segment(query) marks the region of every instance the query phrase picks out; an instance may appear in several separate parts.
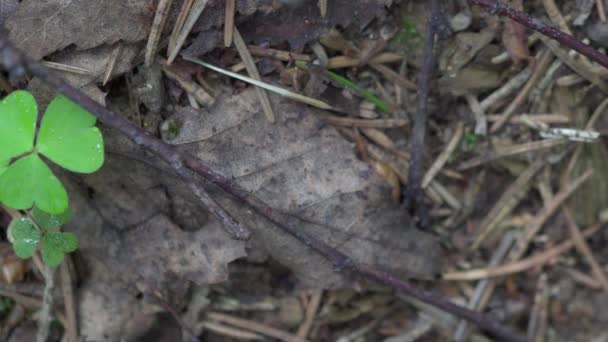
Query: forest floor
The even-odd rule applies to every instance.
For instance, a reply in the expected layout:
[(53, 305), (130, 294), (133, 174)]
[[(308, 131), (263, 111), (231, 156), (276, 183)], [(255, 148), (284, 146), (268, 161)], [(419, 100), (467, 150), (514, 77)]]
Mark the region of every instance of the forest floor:
[[(605, 139), (608, 128), (608, 71), (595, 62), (534, 31), (461, 0), (442, 1), (434, 52), (437, 57), (427, 96), (421, 95), (424, 73), (428, 2), (412, 0), (183, 0), (0, 1), (0, 16), (15, 46), (103, 105), (127, 118), (149, 134), (205, 162), (272, 207), (282, 220), (361, 264), (386, 271), (446, 300), (482, 312), (488, 319), (534, 341), (608, 341), (608, 248), (608, 146)], [(490, 333), (419, 300), (347, 272), (289, 234), (217, 186), (197, 178), (219, 205), (250, 232), (249, 238), (231, 234), (169, 164), (102, 122), (106, 159), (103, 169), (89, 176), (53, 169), (67, 187), (74, 219), (64, 228), (80, 237), (80, 246), (57, 271), (50, 341), (150, 341), (487, 341), (495, 340)], [(35, 341), (45, 283), (39, 263), (17, 259), (8, 240), (0, 243), (0, 341)], [(608, 46), (608, 24), (602, 0), (512, 0), (508, 3), (604, 52)], [(57, 92), (34, 76), (22, 85), (36, 97), (41, 112)], [(212, 67), (259, 80), (265, 90)], [(18, 87), (0, 77), (0, 89), (5, 95)], [(421, 103), (428, 103), (424, 125), (420, 125)], [(1, 224), (8, 227), (10, 211), (4, 212)], [(409, 172), (422, 171), (418, 179)]]

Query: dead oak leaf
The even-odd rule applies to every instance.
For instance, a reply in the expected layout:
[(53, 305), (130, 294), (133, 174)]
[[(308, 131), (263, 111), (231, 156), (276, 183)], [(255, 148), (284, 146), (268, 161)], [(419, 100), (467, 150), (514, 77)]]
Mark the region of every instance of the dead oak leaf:
[(56, 51), (63, 49), (70, 45), (74, 45), (79, 49), (87, 49), (106, 44), (112, 44), (120, 40), (127, 42), (136, 42), (146, 39), (154, 13), (148, 7), (154, 2), (150, 0), (51, 0), (40, 1), (30, 0), (21, 2), (18, 8), (6, 21), (9, 37), (14, 44), (33, 58), (37, 60)]
[[(211, 167), (233, 178), (245, 188), (283, 214), (284, 220), (352, 257), (357, 261), (391, 270), (403, 276), (425, 278), (433, 276), (438, 270), (441, 251), (436, 240), (429, 235), (415, 229), (406, 212), (391, 202), (389, 186), (375, 174), (371, 166), (356, 159), (352, 145), (344, 140), (334, 129), (315, 117), (315, 110), (283, 99), (274, 98), (273, 108), (280, 114), (275, 125), (264, 120), (254, 91), (250, 89), (237, 94), (217, 99), (216, 105), (207, 112), (200, 113), (190, 109), (182, 110), (171, 119), (180, 130), (170, 141), (202, 159)], [(255, 232), (248, 256), (270, 256), (292, 270), (306, 286), (331, 287), (344, 285), (344, 278), (333, 270), (329, 262), (310, 249), (220, 192), (214, 195), (239, 220), (246, 223)]]

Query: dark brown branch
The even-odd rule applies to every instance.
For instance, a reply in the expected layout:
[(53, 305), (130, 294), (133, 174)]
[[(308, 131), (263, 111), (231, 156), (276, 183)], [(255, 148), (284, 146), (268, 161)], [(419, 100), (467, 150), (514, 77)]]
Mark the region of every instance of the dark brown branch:
[(439, 0), (430, 0), (427, 4), (427, 18), (424, 47), (423, 50), (423, 62), (422, 67), (419, 73), (418, 84), (418, 107), (413, 118), (413, 125), (409, 148), (411, 157), (408, 179), (408, 189), (405, 198), (405, 206), (409, 208), (415, 208), (422, 227), (428, 226), (428, 216), (424, 202), (424, 195), (421, 188), (421, 184), (423, 173), (423, 156), (428, 107), (428, 99), (430, 91), (430, 86), (433, 76), (436, 62), (435, 43), (435, 37), (441, 24), (443, 26), (441, 9), (439, 4)]
[(563, 45), (580, 53), (595, 61), (608, 69), (608, 56), (598, 51), (591, 46), (585, 44), (568, 34), (561, 31), (555, 27), (544, 23), (544, 22), (523, 12), (513, 8), (502, 2), (497, 0), (468, 0), (473, 4), (480, 6), (490, 13), (509, 17), (515, 21), (531, 29), (539, 32), (557, 41)]
[(365, 278), (381, 283), (409, 296), (442, 309), (457, 316), (468, 320), (497, 337), (507, 341), (526, 341), (526, 338), (516, 334), (496, 321), (489, 318), (480, 313), (452, 303), (444, 298), (419, 290), (409, 283), (401, 280), (388, 273), (366, 265), (357, 264), (353, 259), (291, 224), (285, 224), (282, 216), (271, 207), (244, 189), (230, 178), (206, 166), (202, 161), (184, 153), (145, 132), (123, 116), (115, 114), (50, 72), (44, 67), (21, 54), (9, 41), (5, 32), (0, 32), (0, 62), (12, 76), (17, 77), (26, 69), (92, 113), (104, 124), (118, 130), (137, 144), (145, 147), (167, 162), (186, 182), (200, 186), (191, 172), (192, 171), (226, 191), (285, 232), (291, 235), (329, 260), (337, 271), (350, 271)]

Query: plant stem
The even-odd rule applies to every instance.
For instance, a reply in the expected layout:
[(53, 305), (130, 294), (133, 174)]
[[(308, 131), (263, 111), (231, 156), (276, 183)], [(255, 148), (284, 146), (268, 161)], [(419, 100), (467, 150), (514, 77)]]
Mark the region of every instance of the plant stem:
[(39, 312), (38, 325), (38, 329), (36, 339), (37, 342), (47, 342), (49, 334), (51, 322), (52, 322), (52, 309), (54, 305), (53, 293), (54, 287), (54, 268), (45, 265), (44, 271), (45, 283), (42, 306)]

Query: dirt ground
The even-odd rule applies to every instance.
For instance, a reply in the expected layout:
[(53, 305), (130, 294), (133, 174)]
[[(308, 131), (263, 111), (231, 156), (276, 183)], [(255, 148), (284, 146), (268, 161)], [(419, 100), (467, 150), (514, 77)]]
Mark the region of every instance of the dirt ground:
[[(411, 148), (420, 109), (428, 3), (421, 0), (159, 0), (0, 1), (0, 16), (14, 45), (95, 100), (153, 135), (229, 178), (268, 205), (283, 221), (361, 264), (387, 272), (441, 298), (486, 314), (486, 318), (534, 341), (608, 341), (608, 248), (608, 153), (605, 135), (608, 131), (608, 69), (542, 35), (463, 0), (440, 1), (442, 10), (433, 50), (437, 58), (430, 80), (422, 149)], [(247, 238), (230, 232), (168, 164), (115, 129), (99, 122), (105, 142), (105, 164), (99, 172), (87, 175), (52, 169), (66, 187), (74, 217), (64, 230), (77, 234), (81, 244), (55, 273), (53, 319), (47, 341), (110, 341), (469, 341), (494, 341), (492, 334), (426, 303), (342, 269), (216, 184), (196, 177), (216, 203), (246, 228)], [(19, 260), (7, 239), (0, 241), (0, 341), (35, 341), (46, 283), (38, 260)], [(608, 48), (608, 25), (604, 0), (513, 0), (505, 2), (603, 52)], [(58, 92), (34, 76), (16, 86), (0, 75), (2, 95), (20, 87), (31, 91), (41, 112)], [(421, 196), (413, 196), (411, 171), (419, 167)], [(0, 210), (2, 227), (9, 226), (11, 210)]]

